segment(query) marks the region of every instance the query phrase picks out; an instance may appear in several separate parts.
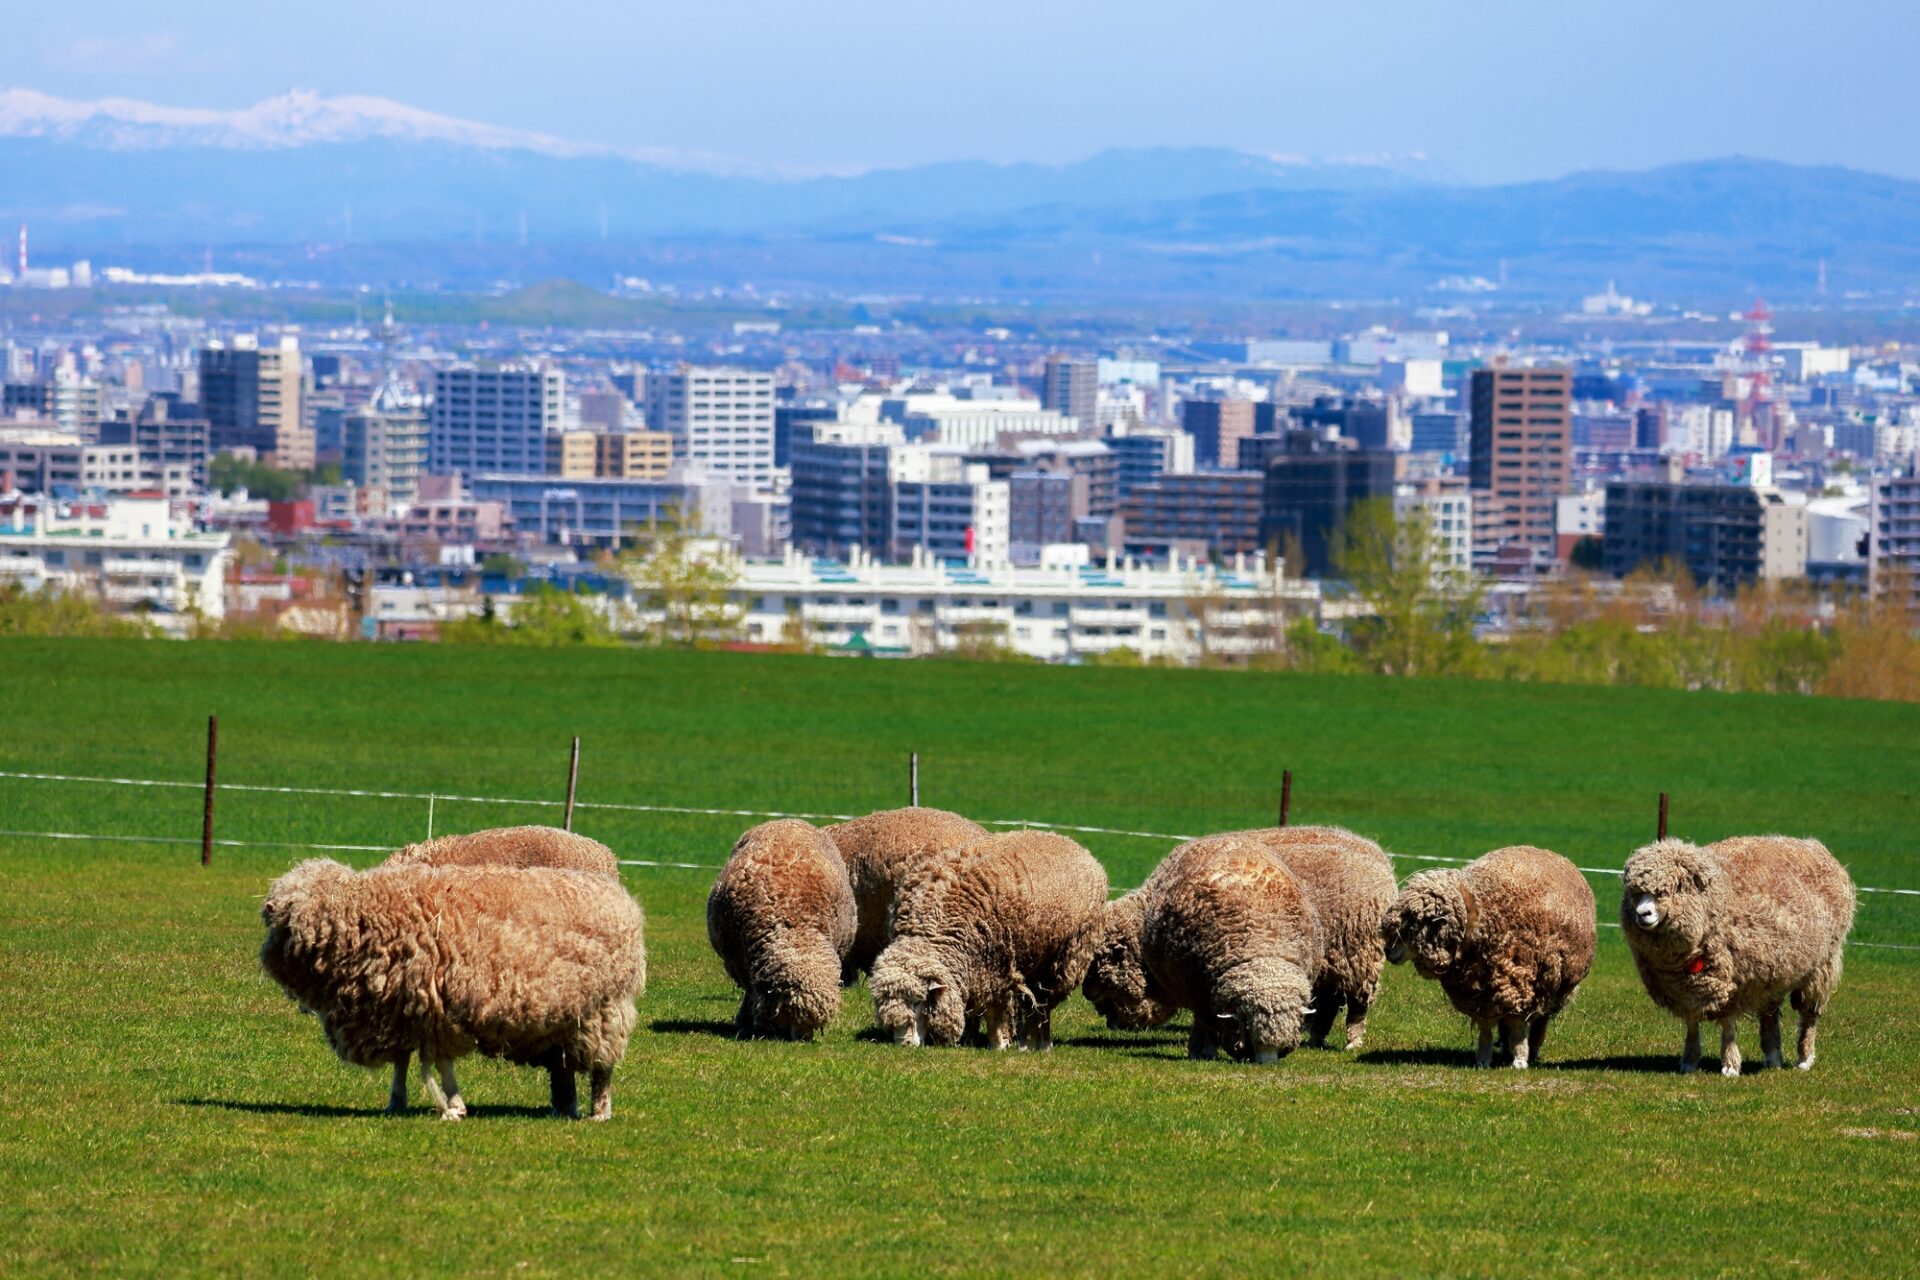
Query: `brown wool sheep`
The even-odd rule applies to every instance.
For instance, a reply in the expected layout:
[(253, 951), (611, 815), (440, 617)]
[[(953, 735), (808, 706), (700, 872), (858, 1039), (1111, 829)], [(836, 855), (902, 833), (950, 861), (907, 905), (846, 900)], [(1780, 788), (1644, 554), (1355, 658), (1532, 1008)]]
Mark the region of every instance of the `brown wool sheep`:
[(910, 807), (879, 812), (824, 828), (845, 860), (858, 912), (858, 929), (845, 961), (843, 981), (852, 982), (860, 972), (868, 972), (890, 938), (890, 920), (898, 887), (926, 860), (948, 854), (988, 833), (985, 828), (957, 814), (927, 807)]
[(435, 866), (482, 865), (518, 868), (545, 867), (599, 872), (618, 879), (620, 866), (611, 850), (600, 842), (565, 830), (544, 826), (520, 826), (485, 830), (463, 835), (448, 835), (406, 846), (385, 859), (387, 865), (418, 864)]
[(1741, 1059), (1734, 1031), (1740, 1016), (1758, 1015), (1765, 1064), (1781, 1067), (1780, 1016), (1782, 1000), (1790, 1000), (1800, 1019), (1797, 1067), (1805, 1071), (1814, 1065), (1816, 1025), (1841, 975), (1843, 946), (1853, 920), (1856, 893), (1849, 875), (1818, 840), (1767, 836), (1734, 838), (1701, 847), (1673, 838), (1638, 849), (1625, 866), (1620, 920), (1645, 988), (1656, 1004), (1679, 1017), (1687, 1027), (1681, 1072), (1693, 1072), (1700, 1057), (1699, 1023), (1712, 1020), (1721, 1024), (1721, 1074), (1739, 1076)]
[(1107, 892), (1105, 869), (1082, 847), (1066, 837), (1041, 831), (1019, 831), (980, 837), (949, 858), (923, 862), (902, 884), (895, 905), (892, 940), (875, 961), (871, 982), (878, 1023), (902, 1045), (955, 1045), (985, 1020), (984, 1043), (998, 1050), (1017, 1040), (1023, 1050), (1051, 1048), (1051, 1015), (1083, 978), (1098, 934)]
[(304, 861), (272, 884), (261, 913), (268, 932), (260, 954), (263, 967), (304, 1010), (316, 1014), (334, 1051), (350, 1065), (394, 1068), (389, 1112), (405, 1110), (408, 1060), (419, 1054), (423, 1086), (446, 1120), (466, 1114), (452, 1071), (453, 1060), (473, 1052), (548, 1069), (554, 1113), (577, 1116), (576, 1071), (590, 1072), (592, 1119), (611, 1117), (611, 1074), (624, 1055), (645, 980), (642, 913), (634, 899), (606, 875), (573, 870), (395, 864), (358, 872), (330, 859)]
[(1105, 905), (1093, 955), (1082, 985), (1083, 994), (1114, 1030), (1141, 1030), (1161, 1026), (1179, 1011), (1146, 968), (1141, 947), (1141, 931), (1148, 892), (1153, 879)]
[(809, 1041), (838, 1013), (842, 961), (855, 935), (856, 911), (847, 871), (831, 837), (803, 820), (787, 819), (757, 825), (740, 837), (710, 894), (707, 906), (708, 935), (729, 976), (745, 993), (735, 1026), (740, 1039), (768, 1036)]
[(1570, 1002), (1593, 962), (1597, 934), (1594, 896), (1581, 871), (1560, 855), (1528, 845), (1493, 850), (1464, 867), (1423, 872), (1411, 877), (1385, 915), (1381, 926), (1388, 959), (1396, 964), (1411, 959), (1420, 976), (1438, 981), (1454, 1007), (1474, 1021), (1479, 1030), (1476, 1065), (1492, 1066), (1494, 1030), (1504, 1030), (1517, 1070), (1538, 1059), (1550, 1019)]
[(1345, 1049), (1356, 1050), (1363, 1044), (1368, 1011), (1376, 994), (1386, 955), (1379, 924), (1398, 891), (1391, 860), (1377, 843), (1338, 827), (1291, 827), (1257, 829), (1239, 833), (1271, 850), (1285, 863), (1314, 907), (1326, 936), (1324, 958), (1311, 1003), (1314, 1011), (1308, 1026), (1308, 1040), (1315, 1047), (1323, 1047), (1343, 1004), (1346, 1008)]
[(1171, 1004), (1194, 1011), (1188, 1050), (1190, 1058), (1215, 1058), (1223, 1040), (1240, 1047), (1257, 1063), (1271, 1063), (1288, 1054), (1299, 1042), (1322, 961), (1325, 937), (1312, 902), (1284, 863), (1260, 842), (1240, 835), (1222, 835), (1191, 842), (1172, 853), (1153, 878), (1144, 906), (1141, 933), (1142, 954), (1147, 968)]

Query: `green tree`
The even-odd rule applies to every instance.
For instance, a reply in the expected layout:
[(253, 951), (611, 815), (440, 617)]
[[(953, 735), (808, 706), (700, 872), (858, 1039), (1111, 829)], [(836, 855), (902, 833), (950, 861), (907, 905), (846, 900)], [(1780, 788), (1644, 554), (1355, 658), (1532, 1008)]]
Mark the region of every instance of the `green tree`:
[(305, 488), (305, 477), (299, 472), (279, 469), (255, 460), (245, 459), (227, 451), (215, 455), (209, 464), (209, 484), (223, 494), (228, 494), (243, 486), (251, 497), (274, 501), (288, 501), (299, 495)]
[(481, 614), (445, 624), (439, 630), (441, 641), (450, 643), (497, 644), (537, 647), (612, 646), (620, 642), (599, 598), (584, 591), (570, 592), (543, 582), (522, 596), (509, 621), (502, 622), (488, 600)]
[(1472, 632), (1482, 593), (1469, 575), (1450, 567), (1424, 508), (1415, 508), (1403, 518), (1397, 516), (1391, 499), (1382, 497), (1353, 505), (1332, 540), (1332, 560), (1355, 595), (1367, 606), (1368, 616), (1357, 621), (1350, 632), (1361, 657), (1373, 669), (1388, 675), (1468, 674), (1480, 650)]
[(650, 642), (694, 649), (738, 640), (745, 614), (732, 598), (739, 579), (738, 562), (727, 547), (689, 535), (674, 511), (656, 522), (652, 528), (634, 530), (634, 547), (620, 558), (620, 569), (636, 593), (636, 604), (645, 614), (659, 614), (658, 622), (650, 622), (643, 628)]
[(0, 636), (77, 637), (145, 637), (153, 635), (153, 629), (140, 620), (110, 613), (94, 598), (81, 592), (52, 589), (29, 591), (17, 583), (0, 586)]

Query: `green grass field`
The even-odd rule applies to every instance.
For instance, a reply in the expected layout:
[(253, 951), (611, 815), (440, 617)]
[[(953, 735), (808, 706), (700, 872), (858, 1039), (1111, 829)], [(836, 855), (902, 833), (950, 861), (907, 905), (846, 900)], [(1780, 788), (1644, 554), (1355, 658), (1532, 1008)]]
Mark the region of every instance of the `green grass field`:
[[(193, 844), (87, 843), (0, 834), (0, 1273), (169, 1272), (429, 1274), (1071, 1272), (1910, 1274), (1920, 1265), (1920, 949), (1920, 898), (1863, 894), (1854, 948), (1811, 1073), (1676, 1076), (1680, 1029), (1642, 995), (1617, 930), (1603, 930), (1596, 972), (1548, 1039), (1544, 1067), (1524, 1075), (1467, 1070), (1471, 1033), (1430, 983), (1390, 970), (1361, 1055), (1301, 1050), (1274, 1068), (1183, 1060), (1184, 1032), (1109, 1033), (1077, 996), (1061, 1011), (1050, 1056), (902, 1050), (874, 1040), (864, 987), (820, 1044), (736, 1044), (723, 1035), (738, 1000), (704, 939), (705, 870), (629, 867), (626, 883), (648, 908), (650, 983), (607, 1126), (548, 1120), (541, 1073), (474, 1061), (461, 1070), (472, 1119), (384, 1118), (385, 1080), (344, 1066), (257, 968), (260, 895), (299, 852), (262, 841), (391, 846), (426, 834), (426, 801), (221, 791), (218, 834), (239, 841), (202, 870)], [(923, 800), (976, 815), (1182, 834), (1270, 823), (1282, 768), (1295, 771), (1294, 821), (1347, 824), (1410, 856), (1469, 857), (1504, 843), (1542, 843), (1589, 867), (1614, 867), (1651, 834), (1657, 792), (1672, 792), (1674, 832), (1697, 840), (1774, 829), (1823, 837), (1864, 885), (1920, 888), (1920, 708), (1823, 700), (1179, 671), (1109, 671), (708, 655), (283, 645), (9, 641), (0, 645), (0, 770), (194, 781), (203, 767), (205, 715), (220, 713), (223, 782), (559, 800), (571, 735), (583, 737), (582, 801), (847, 814), (905, 803), (908, 751), (921, 752)], [(0, 779), (0, 830), (198, 838), (199, 791)], [(717, 864), (749, 817), (583, 808), (575, 825), (630, 858)], [(1087, 834), (1118, 889), (1139, 883), (1170, 840)], [(435, 800), (437, 831), (556, 819), (558, 808)], [(1617, 907), (1617, 879), (1593, 876), (1603, 919)]]

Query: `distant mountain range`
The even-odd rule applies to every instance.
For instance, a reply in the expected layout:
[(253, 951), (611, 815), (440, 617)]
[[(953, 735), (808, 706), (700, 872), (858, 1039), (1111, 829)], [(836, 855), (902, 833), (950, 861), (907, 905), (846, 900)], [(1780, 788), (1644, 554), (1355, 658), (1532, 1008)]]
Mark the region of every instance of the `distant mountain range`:
[(592, 281), (629, 273), (686, 285), (752, 280), (764, 287), (951, 295), (1109, 295), (1117, 292), (1352, 297), (1502, 287), (1523, 297), (1589, 291), (1614, 276), (1626, 290), (1681, 296), (1755, 289), (1811, 295), (1824, 259), (1830, 290), (1886, 294), (1920, 288), (1920, 183), (1844, 170), (1731, 159), (1501, 186), (1461, 186), (1425, 158), (1308, 161), (1204, 147), (1116, 150), (1064, 165), (954, 162), (842, 175), (784, 176), (668, 149), (624, 151), (454, 119), (377, 98), (291, 93), (236, 112), (172, 108), (121, 100), (80, 103), (14, 88), (0, 95), (0, 219), (30, 223), (35, 244), (104, 261), (161, 266), (213, 246), (224, 258), (352, 280), (455, 284), (571, 273)]

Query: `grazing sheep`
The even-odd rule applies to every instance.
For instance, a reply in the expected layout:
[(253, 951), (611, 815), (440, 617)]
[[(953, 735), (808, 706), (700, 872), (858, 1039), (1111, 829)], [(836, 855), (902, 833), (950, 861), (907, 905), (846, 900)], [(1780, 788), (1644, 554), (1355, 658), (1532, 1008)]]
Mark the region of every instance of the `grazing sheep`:
[(856, 913), (847, 871), (832, 838), (803, 820), (787, 819), (764, 823), (746, 832), (735, 845), (710, 894), (707, 906), (708, 935), (728, 974), (744, 993), (735, 1028), (741, 1040), (761, 1036), (810, 1041), (838, 1013), (842, 960), (855, 935)]
[(1408, 881), (1385, 915), (1381, 927), (1388, 960), (1397, 964), (1410, 958), (1421, 976), (1438, 981), (1455, 1008), (1473, 1020), (1479, 1029), (1476, 1065), (1492, 1066), (1494, 1030), (1504, 1030), (1516, 1070), (1538, 1060), (1550, 1019), (1570, 1002), (1593, 962), (1597, 930), (1593, 892), (1576, 866), (1560, 855), (1528, 845), (1495, 850), (1461, 868), (1420, 872)]
[(1020, 831), (979, 837), (950, 858), (922, 862), (900, 887), (894, 910), (893, 939), (875, 961), (871, 982), (879, 1024), (902, 1045), (954, 1045), (985, 1020), (985, 1044), (999, 1050), (1017, 1039), (1023, 1050), (1051, 1048), (1051, 1014), (1084, 977), (1098, 933), (1108, 890), (1104, 869), (1082, 846), (1060, 835), (1036, 831)]
[(1314, 1013), (1308, 1025), (1308, 1040), (1315, 1047), (1322, 1047), (1344, 1002), (1347, 1011), (1345, 1049), (1357, 1050), (1364, 1041), (1366, 1018), (1377, 990), (1386, 957), (1379, 923), (1398, 892), (1391, 860), (1377, 843), (1338, 827), (1289, 827), (1260, 829), (1239, 833), (1271, 850), (1285, 863), (1318, 914), (1325, 936), (1325, 953), (1311, 1003)]
[(388, 857), (385, 865), (414, 864), (437, 866), (482, 865), (517, 868), (544, 867), (598, 872), (618, 878), (620, 869), (611, 849), (598, 841), (557, 828), (542, 826), (521, 826), (484, 830), (464, 835), (449, 835), (406, 846)]
[(897, 889), (925, 860), (947, 854), (987, 834), (985, 828), (957, 814), (927, 807), (911, 807), (879, 812), (824, 828), (844, 858), (857, 907), (859, 927), (844, 963), (843, 982), (851, 982), (862, 972), (868, 972), (890, 938), (890, 922)]
[(1814, 1063), (1817, 1022), (1841, 976), (1843, 944), (1854, 920), (1855, 892), (1848, 874), (1819, 840), (1768, 836), (1732, 838), (1702, 848), (1674, 838), (1652, 843), (1633, 854), (1624, 869), (1621, 923), (1644, 985), (1656, 1004), (1682, 1018), (1687, 1030), (1680, 1071), (1693, 1072), (1700, 1057), (1699, 1023), (1712, 1020), (1721, 1024), (1721, 1074), (1737, 1077), (1741, 1061), (1735, 1033), (1740, 1016), (1758, 1014), (1765, 1065), (1781, 1067), (1780, 1010), (1785, 998), (1800, 1015), (1797, 1068), (1808, 1071)]
[(408, 1059), (418, 1053), (424, 1087), (446, 1120), (466, 1114), (450, 1065), (472, 1051), (548, 1069), (553, 1111), (558, 1115), (577, 1116), (576, 1071), (590, 1072), (592, 1119), (611, 1117), (611, 1074), (624, 1055), (646, 977), (640, 906), (616, 882), (603, 875), (573, 870), (395, 864), (360, 872), (328, 859), (302, 862), (273, 883), (261, 912), (268, 932), (261, 951), (262, 966), (304, 1010), (318, 1015), (331, 1047), (348, 1064), (394, 1067), (389, 1113), (405, 1110)]
[(1194, 1011), (1188, 1050), (1189, 1058), (1213, 1059), (1225, 1038), (1258, 1063), (1274, 1063), (1298, 1045), (1322, 961), (1324, 935), (1312, 902), (1282, 860), (1258, 841), (1242, 835), (1204, 837), (1174, 851), (1151, 880), (1140, 929), (1144, 963), (1171, 1004)]
[(1106, 904), (1092, 959), (1082, 984), (1082, 992), (1113, 1030), (1141, 1030), (1161, 1026), (1179, 1011), (1149, 972), (1142, 957), (1141, 932), (1147, 895), (1153, 880)]

